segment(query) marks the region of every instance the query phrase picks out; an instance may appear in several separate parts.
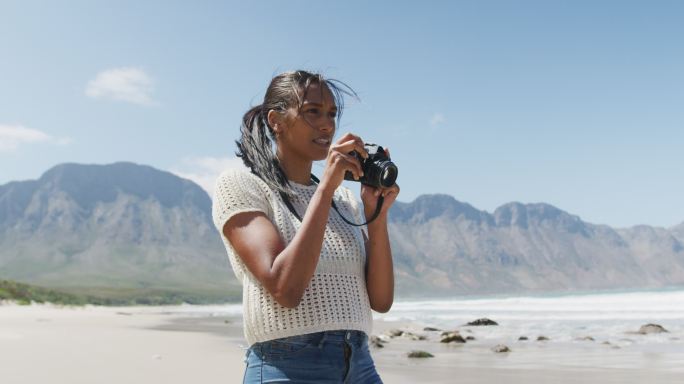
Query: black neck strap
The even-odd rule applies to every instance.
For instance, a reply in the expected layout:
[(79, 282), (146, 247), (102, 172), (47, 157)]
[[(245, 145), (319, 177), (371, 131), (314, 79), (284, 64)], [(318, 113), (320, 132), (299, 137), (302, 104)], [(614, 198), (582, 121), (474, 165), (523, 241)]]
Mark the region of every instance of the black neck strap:
[[(355, 226), (363, 226), (368, 224), (375, 220), (379, 216), (384, 200), (384, 196), (379, 196), (377, 202), (375, 211), (370, 219), (365, 222), (366, 223), (359, 224), (352, 222), (342, 215), (335, 203), (334, 198), (332, 201), (332, 207), (337, 213), (343, 221), (350, 225)], [(282, 199), (291, 213), (302, 223), (302, 218), (296, 211), (289, 198), (285, 193), (281, 191), (280, 195)], [(316, 176), (312, 174), (311, 179), (315, 184), (319, 184), (320, 180)]]

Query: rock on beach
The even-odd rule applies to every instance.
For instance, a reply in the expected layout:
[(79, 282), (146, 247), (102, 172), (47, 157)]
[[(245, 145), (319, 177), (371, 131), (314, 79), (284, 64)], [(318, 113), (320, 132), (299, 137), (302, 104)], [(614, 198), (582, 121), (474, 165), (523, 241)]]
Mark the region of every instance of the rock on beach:
[(416, 350), (412, 350), (414, 351), (411, 351), (406, 355), (410, 358), (431, 358), (435, 356), (430, 353), (425, 351)]
[(392, 338), (400, 336), (404, 333), (404, 331), (397, 329), (391, 329), (387, 331), (386, 330), (385, 334), (390, 337)]
[(486, 318), (481, 318), (467, 323), (466, 325), (471, 326), (496, 326), (499, 324), (498, 323), (490, 319)]
[(458, 343), (466, 343), (466, 340), (462, 337), (458, 331), (453, 331), (455, 332), (443, 332), (440, 341), (442, 343), (449, 343), (453, 342)]
[(379, 337), (375, 335), (373, 335), (370, 337), (369, 344), (372, 346), (376, 348), (382, 348), (385, 346), (382, 344), (387, 343), (387, 341), (382, 339)]
[(502, 353), (511, 352), (511, 349), (507, 346), (502, 344), (498, 344), (492, 348), (492, 351), (496, 353)]
[(642, 325), (637, 333), (642, 334), (664, 333), (670, 333), (665, 328), (660, 325), (656, 324), (649, 323), (649, 324)]
[(416, 341), (423, 340), (427, 339), (426, 338), (426, 336), (413, 333), (412, 332), (404, 331), (401, 336), (401, 337)]

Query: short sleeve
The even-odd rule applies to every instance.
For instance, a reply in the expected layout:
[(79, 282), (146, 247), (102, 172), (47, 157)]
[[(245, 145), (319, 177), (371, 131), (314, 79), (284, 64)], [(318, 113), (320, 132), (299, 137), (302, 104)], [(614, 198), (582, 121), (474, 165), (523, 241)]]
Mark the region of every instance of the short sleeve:
[(268, 187), (260, 180), (255, 176), (245, 171), (230, 170), (221, 174), (216, 181), (212, 209), (212, 215), (214, 224), (220, 233), (222, 233), (224, 224), (232, 217), (237, 214), (245, 212), (262, 212), (271, 218), (272, 214), (269, 203), (268, 194)]

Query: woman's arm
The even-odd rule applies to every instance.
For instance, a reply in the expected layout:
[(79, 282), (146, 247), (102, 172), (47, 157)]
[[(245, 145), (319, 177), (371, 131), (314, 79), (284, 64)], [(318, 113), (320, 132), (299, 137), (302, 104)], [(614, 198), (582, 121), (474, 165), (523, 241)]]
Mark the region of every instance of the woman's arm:
[(392, 255), (387, 225), (389, 209), (395, 200), (399, 192), (399, 188), (396, 184), (389, 188), (381, 190), (366, 186), (362, 186), (362, 197), (366, 219), (370, 218), (375, 210), (378, 198), (381, 194), (385, 197), (379, 217), (368, 225), (368, 237), (366, 244), (367, 263), (366, 268), (366, 285), (370, 303), (372, 309), (378, 312), (388, 312), (392, 305), (394, 296), (394, 279)]
[(341, 183), (346, 171), (351, 171), (356, 177), (360, 177), (361, 169), (360, 163), (352, 156), (347, 154), (353, 151), (364, 151), (362, 141), (358, 137), (347, 134), (331, 147), (327, 160), (326, 169), (303, 217), (301, 226), (290, 243), (286, 245), (273, 223), (261, 212), (247, 212), (238, 214), (229, 219), (223, 228), (223, 233), (229, 241), (250, 272), (265, 287), (278, 303), (286, 307), (293, 308), (298, 305), (315, 271), (320, 255), (332, 200), (334, 192)]
[(304, 217), (302, 224), (289, 245), (286, 245), (273, 223), (262, 212), (248, 212), (237, 214), (226, 223), (223, 232), (248, 269), (280, 304), (289, 308), (295, 308), (301, 300), (304, 291), (315, 271), (320, 254), (332, 196), (330, 192), (319, 189), (314, 194)]

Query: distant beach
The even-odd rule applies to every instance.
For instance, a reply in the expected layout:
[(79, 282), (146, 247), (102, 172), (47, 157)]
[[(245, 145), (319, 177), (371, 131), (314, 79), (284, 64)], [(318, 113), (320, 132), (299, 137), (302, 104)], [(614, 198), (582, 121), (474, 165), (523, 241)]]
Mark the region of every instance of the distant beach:
[[(608, 293), (538, 297), (505, 297), (444, 300), (398, 301), (388, 314), (375, 314), (373, 334), (381, 347), (370, 346), (378, 369), (385, 383), (680, 383), (684, 374), (684, 290), (668, 291)], [(4, 303), (0, 308), (0, 381), (7, 384), (46, 383), (240, 383), (242, 378), (245, 343), (242, 333), (241, 305), (150, 307), (60, 307), (49, 305), (24, 306)], [(650, 323), (658, 324), (668, 332), (637, 334), (641, 326)], [(465, 342), (440, 343), (445, 331), (457, 331)], [(499, 325), (465, 326), (467, 322), (483, 318), (491, 319)], [(423, 351), (435, 357), (408, 358), (409, 351)], [(494, 352), (495, 346), (506, 346), (510, 352)]]

